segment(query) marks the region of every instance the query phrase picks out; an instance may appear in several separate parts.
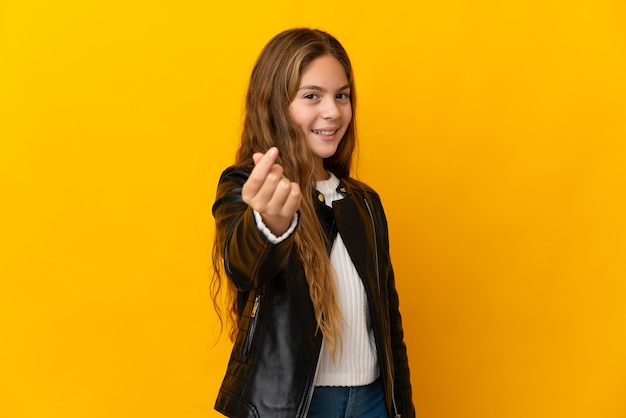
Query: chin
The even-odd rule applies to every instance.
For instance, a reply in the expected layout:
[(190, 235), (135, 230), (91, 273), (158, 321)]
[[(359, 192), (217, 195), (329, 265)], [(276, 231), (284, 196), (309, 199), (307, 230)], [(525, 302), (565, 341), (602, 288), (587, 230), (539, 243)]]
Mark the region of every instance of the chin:
[(332, 151), (318, 152), (314, 152), (315, 155), (323, 159), (326, 159), (331, 157), (335, 155), (337, 150), (336, 148)]

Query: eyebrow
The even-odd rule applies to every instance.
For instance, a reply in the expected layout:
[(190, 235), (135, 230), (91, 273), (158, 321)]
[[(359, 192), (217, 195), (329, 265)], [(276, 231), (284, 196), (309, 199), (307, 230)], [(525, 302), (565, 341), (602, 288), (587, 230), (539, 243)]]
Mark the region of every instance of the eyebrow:
[[(323, 92), (327, 92), (325, 91), (327, 90), (319, 86), (313, 85), (305, 85), (298, 88), (298, 91), (303, 90), (311, 90)], [(350, 89), (350, 85), (346, 84), (338, 89), (337, 91), (341, 91), (343, 90)]]

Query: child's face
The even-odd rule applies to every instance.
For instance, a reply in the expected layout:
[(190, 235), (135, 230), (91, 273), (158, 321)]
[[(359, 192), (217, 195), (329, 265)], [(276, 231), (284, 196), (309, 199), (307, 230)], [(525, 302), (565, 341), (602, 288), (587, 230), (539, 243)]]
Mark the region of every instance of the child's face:
[(334, 154), (352, 118), (352, 111), (350, 99), (350, 86), (345, 72), (338, 60), (330, 55), (326, 55), (316, 59), (305, 67), (301, 75), (300, 85), (295, 97), (289, 107), (291, 119), (302, 131), (309, 147), (313, 153), (317, 157), (316, 174), (317, 179), (328, 178), (323, 169), (323, 159), (330, 157)]

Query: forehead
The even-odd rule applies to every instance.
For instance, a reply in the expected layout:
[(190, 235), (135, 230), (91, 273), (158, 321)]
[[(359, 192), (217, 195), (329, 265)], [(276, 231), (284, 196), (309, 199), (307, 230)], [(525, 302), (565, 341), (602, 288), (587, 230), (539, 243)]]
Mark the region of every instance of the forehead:
[(343, 66), (333, 55), (325, 55), (315, 59), (304, 68), (301, 74), (300, 81), (300, 87), (311, 84), (322, 87), (330, 88), (331, 87), (339, 88), (349, 84), (347, 76)]

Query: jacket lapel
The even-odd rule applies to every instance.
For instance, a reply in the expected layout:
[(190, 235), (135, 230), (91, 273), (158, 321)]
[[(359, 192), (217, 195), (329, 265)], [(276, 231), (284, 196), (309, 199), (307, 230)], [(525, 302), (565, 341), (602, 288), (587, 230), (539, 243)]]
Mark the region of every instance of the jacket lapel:
[(372, 244), (376, 238), (372, 218), (361, 193), (348, 189), (341, 183), (338, 189), (348, 195), (343, 199), (333, 202), (333, 208), (338, 229), (339, 234), (340, 234), (354, 265), (369, 292), (369, 285), (376, 283), (376, 256), (374, 253), (374, 247)]

